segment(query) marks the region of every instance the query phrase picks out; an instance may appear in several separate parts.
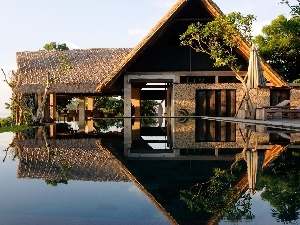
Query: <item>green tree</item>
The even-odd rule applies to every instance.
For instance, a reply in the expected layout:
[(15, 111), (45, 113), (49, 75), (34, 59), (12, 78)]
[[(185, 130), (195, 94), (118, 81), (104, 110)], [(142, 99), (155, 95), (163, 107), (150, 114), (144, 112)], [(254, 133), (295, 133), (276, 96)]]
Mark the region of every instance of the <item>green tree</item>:
[(272, 209), (272, 216), (281, 222), (286, 224), (297, 220), (300, 218), (299, 214), (300, 206), (300, 166), (299, 168), (300, 160), (300, 156), (297, 150), (285, 152), (274, 162), (267, 168), (263, 171), (257, 184), (257, 189), (262, 191), (261, 196), (262, 199), (269, 202), (274, 209)]
[(251, 211), (251, 198), (249, 193), (242, 194), (238, 200), (238, 190), (232, 187), (237, 180), (236, 172), (231, 172), (226, 170), (222, 170), (219, 168), (214, 168), (214, 175), (207, 181), (202, 183), (198, 183), (193, 186), (187, 190), (181, 190), (180, 199), (186, 203), (190, 210), (200, 212), (207, 212), (212, 214), (215, 219), (225, 219), (236, 222), (240, 221), (243, 219), (250, 220), (254, 218), (254, 216)]
[(46, 44), (43, 46), (44, 49), (49, 51), (52, 50), (61, 50), (59, 51), (69, 50), (69, 49), (65, 43), (61, 44), (55, 42), (51, 42)]
[[(33, 124), (39, 124), (43, 122), (44, 116), (43, 111), (47, 102), (48, 97), (48, 93), (52, 84), (56, 82), (59, 77), (64, 76), (64, 75), (67, 71), (72, 69), (68, 62), (66, 54), (62, 54), (58, 59), (60, 67), (58, 74), (51, 74), (48, 72), (46, 81), (44, 85), (44, 91), (42, 103), (39, 105), (35, 115), (31, 115), (33, 116)], [(56, 42), (51, 42), (50, 44), (46, 44), (44, 47), (45, 49), (54, 50), (67, 50), (69, 49), (65, 44), (56, 46)]]
[(295, 4), (295, 5), (288, 0), (280, 0), (282, 4), (286, 4), (291, 10), (291, 14), (294, 16), (300, 16), (300, 0), (296, 0), (298, 4)]
[(293, 17), (289, 19), (282, 15), (279, 15), (276, 19), (272, 20), (271, 24), (263, 27), (262, 31), (263, 35), (259, 35), (254, 38), (254, 42), (258, 44), (259, 48), (259, 52), (262, 57), (280, 74), (289, 82), (293, 81), (300, 78), (300, 17)]
[[(158, 107), (158, 102), (153, 100), (141, 100), (141, 116), (148, 116), (153, 117), (158, 115), (158, 111), (157, 113)], [(147, 127), (152, 126), (157, 124), (158, 120), (155, 118), (143, 118), (142, 121), (142, 125), (143, 127)]]
[(244, 78), (238, 73), (242, 66), (239, 64), (237, 54), (235, 50), (241, 45), (241, 40), (247, 41), (251, 41), (252, 24), (255, 19), (253, 15), (244, 16), (240, 13), (234, 12), (226, 15), (220, 14), (214, 20), (205, 24), (200, 22), (189, 25), (185, 33), (180, 36), (181, 45), (190, 47), (196, 51), (208, 54), (213, 61), (214, 59), (214, 66), (217, 67), (228, 66), (235, 74), (237, 79), (242, 83), (244, 91), (245, 91), (247, 104), (249, 105), (249, 92), (246, 85), (246, 77)]

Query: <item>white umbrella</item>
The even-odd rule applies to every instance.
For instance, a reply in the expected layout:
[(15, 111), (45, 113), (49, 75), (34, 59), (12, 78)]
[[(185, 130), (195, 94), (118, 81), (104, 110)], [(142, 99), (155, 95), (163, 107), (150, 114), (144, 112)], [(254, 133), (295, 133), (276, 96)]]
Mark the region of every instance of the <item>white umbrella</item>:
[(255, 45), (252, 45), (251, 48), (249, 62), (248, 69), (247, 84), (247, 88), (249, 89), (266, 86), (266, 82), (264, 77), (263, 72), (258, 54), (257, 49)]
[(249, 191), (252, 194), (254, 194), (256, 188), (256, 184), (262, 171), (262, 168), (265, 156), (264, 153), (264, 151), (255, 149), (251, 150), (246, 150), (247, 171), (248, 175)]
[[(256, 94), (258, 98), (258, 91), (257, 87), (262, 87), (266, 86), (266, 82), (264, 77), (262, 68), (259, 56), (257, 50), (256, 46), (252, 44), (250, 52), (249, 62), (247, 76), (247, 81), (246, 85), (248, 90), (248, 95), (250, 89), (256, 88)], [(247, 101), (251, 102), (250, 99)], [(257, 103), (256, 106), (257, 108)]]

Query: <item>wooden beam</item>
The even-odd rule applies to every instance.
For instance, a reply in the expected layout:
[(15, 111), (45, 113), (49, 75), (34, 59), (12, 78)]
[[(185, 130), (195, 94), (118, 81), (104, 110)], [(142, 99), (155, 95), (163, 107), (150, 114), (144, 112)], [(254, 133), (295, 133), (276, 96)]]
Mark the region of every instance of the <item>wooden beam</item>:
[[(162, 76), (165, 75), (170, 75), (170, 74), (178, 76), (235, 76), (234, 72), (232, 71), (172, 71), (168, 72), (131, 72), (126, 74), (130, 75), (149, 75), (150, 81), (151, 79), (151, 75), (157, 76), (158, 75)], [(247, 71), (241, 71), (239, 73), (241, 76), (245, 76), (247, 73)], [(135, 81), (139, 79), (131, 79)], [(163, 81), (167, 82), (166, 80)], [(139, 80), (144, 80), (142, 79), (141, 79)]]

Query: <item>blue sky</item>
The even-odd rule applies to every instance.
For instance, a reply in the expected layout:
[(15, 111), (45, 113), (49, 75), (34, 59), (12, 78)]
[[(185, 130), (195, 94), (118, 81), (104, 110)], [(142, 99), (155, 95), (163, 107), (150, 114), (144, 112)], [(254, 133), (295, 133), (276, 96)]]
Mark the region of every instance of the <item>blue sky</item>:
[[(65, 43), (72, 48), (80, 48), (84, 49), (89, 48), (114, 47), (134, 47), (164, 15), (177, 0), (86, 0), (82, 1), (76, 0), (53, 0), (49, 1), (43, 0), (0, 0), (0, 27), (1, 31), (0, 52), (0, 69), (4, 69), (7, 72), (16, 68), (15, 56), (16, 52), (27, 51), (33, 51), (42, 49), (45, 44), (54, 41), (61, 43)], [(279, 0), (215, 0), (215, 2), (224, 13), (238, 11), (244, 14), (252, 14), (256, 16), (257, 20), (254, 24), (254, 36), (260, 32), (262, 26), (268, 24), (280, 14), (284, 14), (288, 16), (290, 11), (287, 6), (278, 4)], [(9, 116), (9, 111), (4, 109), (4, 102), (8, 102), (11, 94), (10, 90), (2, 80), (3, 76), (1, 72), (0, 93), (0, 117)]]

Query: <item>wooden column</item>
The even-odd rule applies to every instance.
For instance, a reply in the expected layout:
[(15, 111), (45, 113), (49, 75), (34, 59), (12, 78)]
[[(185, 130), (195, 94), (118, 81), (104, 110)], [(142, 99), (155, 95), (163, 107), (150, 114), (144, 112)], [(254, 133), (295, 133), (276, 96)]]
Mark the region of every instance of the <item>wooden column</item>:
[[(92, 112), (93, 108), (94, 97), (88, 97), (87, 102), (87, 110), (91, 110)], [(89, 134), (91, 131), (92, 133), (94, 128), (93, 125), (93, 117), (92, 117), (88, 120), (87, 121), (87, 126)]]
[(56, 138), (56, 123), (52, 124), (50, 126), (50, 137), (52, 138)]
[(50, 99), (48, 95), (44, 110), (44, 122), (50, 122), (51, 118), (50, 117)]
[(52, 121), (56, 121), (56, 93), (52, 93), (52, 95), (51, 93), (49, 97), (50, 105), (50, 117)]
[[(141, 111), (140, 98), (140, 88), (131, 88), (131, 105), (132, 103), (135, 109), (135, 114), (134, 112), (133, 116), (137, 117), (141, 116)], [(140, 133), (141, 123), (140, 119), (135, 119), (132, 128), (132, 140), (140, 140)]]
[(78, 100), (78, 122), (79, 132), (85, 132), (85, 98), (83, 97), (79, 97)]

